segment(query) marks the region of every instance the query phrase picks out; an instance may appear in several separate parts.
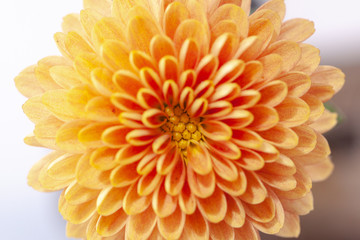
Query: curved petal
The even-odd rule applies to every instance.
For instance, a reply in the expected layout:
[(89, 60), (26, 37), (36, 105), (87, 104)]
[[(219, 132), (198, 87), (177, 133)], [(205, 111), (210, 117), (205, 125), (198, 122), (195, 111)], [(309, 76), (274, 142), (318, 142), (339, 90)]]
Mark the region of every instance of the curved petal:
[(138, 174), (136, 170), (137, 166), (137, 163), (131, 163), (133, 164), (125, 165), (121, 165), (115, 168), (111, 171), (110, 179), (112, 186), (117, 187), (123, 187), (128, 186), (132, 184), (138, 180), (140, 176)]
[(124, 198), (126, 194), (128, 191), (129, 187), (119, 188), (118, 188), (110, 186), (108, 187), (103, 189), (98, 196), (96, 206), (97, 204), (97, 211), (100, 215), (104, 216), (108, 216), (116, 212), (122, 207)]
[(224, 220), (228, 225), (234, 228), (241, 228), (245, 223), (246, 213), (245, 215), (245, 210), (242, 203), (240, 199), (229, 195), (226, 195), (227, 205), (227, 212), (225, 217)]
[(168, 194), (165, 190), (164, 184), (161, 183), (154, 192), (152, 196), (152, 207), (154, 211), (159, 218), (163, 218), (168, 217), (172, 214), (173, 214), (177, 206), (177, 197), (174, 197)]
[(183, 232), (181, 238), (184, 239), (191, 239), (208, 240), (209, 238), (209, 227), (207, 222), (204, 218), (202, 214), (197, 210), (191, 215), (186, 215), (186, 220)]
[(214, 193), (216, 183), (215, 176), (215, 175), (213, 171), (206, 175), (200, 175), (195, 172), (194, 172), (192, 168), (188, 167), (187, 170), (187, 182), (189, 185), (191, 192), (195, 195), (200, 198), (204, 198), (208, 197)]
[(247, 182), (247, 187), (245, 193), (240, 196), (239, 198), (243, 201), (250, 204), (258, 204), (264, 201), (268, 193), (265, 187), (257, 175), (257, 174), (251, 171), (244, 171), (246, 176)]
[[(140, 196), (137, 191), (137, 185), (135, 182), (134, 184), (130, 186), (130, 187), (126, 193), (123, 200), (123, 208), (127, 215), (134, 215), (135, 219), (136, 219), (142, 215), (141, 213), (148, 214), (155, 215), (155, 214), (150, 206), (151, 202), (151, 195), (144, 196)], [(127, 223), (127, 228), (130, 227), (131, 224)], [(145, 218), (141, 220), (145, 220), (147, 218)], [(150, 231), (149, 235), (152, 232)], [(128, 221), (131, 221), (131, 217), (130, 220)], [(141, 225), (143, 224), (138, 224)]]
[(164, 218), (159, 218), (158, 223), (158, 229), (162, 236), (167, 239), (176, 239), (180, 238), (181, 234), (182, 234), (186, 219), (186, 215), (178, 206), (175, 211), (169, 216)]
[(125, 238), (128, 239), (148, 239), (156, 225), (157, 219), (157, 217), (151, 207), (147, 207), (144, 211), (138, 214), (129, 217), (129, 221), (126, 225), (126, 229)]
[(220, 188), (215, 188), (215, 190), (212, 195), (206, 198), (197, 198), (197, 204), (198, 208), (204, 217), (209, 221), (213, 223), (217, 223), (223, 220), (225, 217), (227, 210), (227, 204), (226, 200), (225, 195), (222, 190), (218, 189)]
[(100, 216), (97, 222), (96, 226), (96, 230), (98, 234), (104, 237), (110, 237), (114, 235), (120, 231), (122, 229), (123, 229), (129, 218), (122, 208), (121, 207), (118, 211), (108, 216)]

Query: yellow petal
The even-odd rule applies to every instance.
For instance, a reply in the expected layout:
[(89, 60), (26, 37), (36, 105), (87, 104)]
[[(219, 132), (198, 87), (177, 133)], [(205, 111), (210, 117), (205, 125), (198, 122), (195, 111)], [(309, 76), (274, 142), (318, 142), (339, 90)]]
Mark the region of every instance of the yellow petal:
[(99, 51), (104, 42), (108, 40), (114, 40), (122, 42), (126, 42), (126, 39), (123, 27), (121, 23), (118, 19), (110, 17), (104, 17), (97, 21), (94, 25), (91, 34), (92, 41), (96, 49)]
[(86, 238), (86, 233), (87, 227), (89, 222), (85, 222), (80, 224), (73, 224), (69, 222), (67, 222), (66, 227), (66, 236), (70, 238)]
[(72, 120), (77, 118), (77, 114), (76, 114), (71, 110), (68, 102), (67, 101), (67, 97), (68, 91), (64, 90), (55, 90), (51, 91), (48, 91), (42, 95), (41, 100), (42, 104), (47, 108), (47, 110), (54, 114), (57, 117), (62, 120), (69, 121), (67, 120)]
[(83, 82), (91, 84), (91, 71), (96, 68), (99, 67), (104, 67), (102, 62), (98, 55), (93, 53), (82, 53), (77, 56), (74, 60), (74, 67), (80, 76)]
[[(129, 215), (134, 215), (133, 219), (137, 219), (143, 214), (139, 214), (141, 213), (146, 214), (144, 215), (150, 214), (155, 217), (156, 216), (151, 207), (148, 206), (151, 204), (151, 195), (144, 196), (140, 196), (137, 191), (136, 183), (132, 185), (131, 185), (126, 194), (123, 201), (123, 208), (125, 212)], [(136, 225), (132, 226), (131, 221), (132, 221), (130, 217), (130, 223), (126, 224), (128, 225), (126, 226), (131, 228), (136, 227)], [(143, 221), (147, 218), (143, 218), (141, 220)], [(143, 224), (139, 224), (138, 228), (141, 225), (145, 225)], [(148, 226), (143, 226), (146, 227), (150, 227)], [(130, 233), (133, 234), (137, 234), (135, 233)], [(149, 236), (151, 232), (152, 231), (150, 231)]]
[(88, 148), (80, 142), (78, 138), (78, 134), (82, 128), (83, 128), (89, 124), (90, 123), (88, 121), (78, 120), (75, 121), (67, 122), (60, 127), (56, 134), (56, 140), (57, 146), (67, 152), (76, 153), (81, 153), (83, 152)]
[(80, 185), (75, 181), (73, 183), (69, 185), (70, 186), (66, 188), (64, 197), (68, 203), (74, 205), (78, 205), (89, 201), (94, 199), (98, 196), (100, 191), (86, 188)]
[(127, 222), (128, 218), (128, 215), (124, 212), (122, 208), (121, 207), (118, 211), (108, 216), (100, 216), (98, 220), (96, 226), (97, 233), (104, 237), (109, 237), (114, 235), (120, 231), (124, 227)]
[(99, 170), (105, 171), (113, 168), (117, 165), (116, 161), (115, 156), (118, 150), (119, 149), (114, 149), (106, 147), (99, 147), (101, 148), (97, 148), (91, 155), (90, 160), (90, 165)]
[(96, 199), (80, 204), (76, 205), (72, 205), (67, 202), (64, 196), (64, 190), (61, 195), (60, 195), (58, 207), (60, 212), (64, 218), (66, 220), (74, 224), (79, 224), (85, 222), (91, 218), (96, 209)]
[(74, 179), (75, 177), (76, 167), (80, 158), (83, 155), (79, 154), (64, 154), (52, 162), (51, 162), (47, 168), (47, 173), (51, 178), (61, 180), (65, 180)]
[(102, 147), (104, 144), (101, 139), (102, 133), (108, 128), (112, 126), (107, 123), (91, 123), (81, 129), (78, 133), (78, 140), (83, 144), (88, 147), (95, 148)]
[(104, 61), (104, 62), (111, 70), (116, 71), (117, 71), (121, 69), (131, 70), (132, 68), (130, 64), (129, 57), (129, 52), (128, 48), (124, 43), (117, 40), (107, 40), (102, 44), (100, 52), (101, 56)]
[(34, 70), (37, 81), (43, 90), (47, 91), (48, 90), (52, 90), (61, 89), (61, 87), (55, 82), (50, 73), (50, 69), (54, 66), (64, 66), (68, 65), (68, 62), (62, 57), (53, 56), (49, 56), (38, 61), (37, 65)]
[(80, 20), (82, 27), (86, 33), (89, 39), (90, 37), (91, 39), (91, 34), (94, 27), (97, 22), (103, 17), (97, 10), (88, 8), (89, 9), (85, 9), (81, 10), (80, 15)]
[(105, 16), (107, 16), (111, 14), (110, 10), (111, 8), (111, 1), (107, 0), (84, 0), (83, 3), (84, 9), (89, 8), (94, 9), (98, 11)]
[(126, 225), (126, 239), (132, 240), (143, 239), (148, 239), (156, 225), (157, 219), (156, 215), (150, 206), (146, 210), (141, 213), (131, 216), (130, 217), (128, 222)]
[(90, 165), (90, 159), (91, 153), (90, 152), (83, 154), (83, 155), (79, 160), (76, 170), (76, 178), (78, 183), (83, 186), (92, 189), (101, 189), (111, 184), (109, 178), (110, 172), (108, 171), (101, 171), (96, 169)]
[(75, 87), (81, 85), (82, 82), (80, 77), (73, 67), (67, 66), (53, 66), (55, 67), (51, 67), (49, 71), (51, 76), (58, 85), (64, 88), (71, 89), (69, 88)]
[(103, 216), (108, 216), (116, 212), (122, 207), (124, 198), (129, 188), (129, 187), (120, 188), (116, 188), (111, 186), (104, 188), (100, 193), (97, 199), (97, 212)]
[(14, 79), (16, 88), (26, 97), (30, 98), (31, 97), (42, 94), (44, 92), (39, 83), (36, 77), (35, 72), (35, 66), (30, 66), (22, 71), (18, 76)]
[(110, 179), (112, 186), (117, 187), (123, 187), (128, 186), (132, 184), (137, 181), (140, 177), (136, 171), (137, 163), (132, 163), (134, 164), (125, 165), (121, 165), (117, 167), (111, 171)]

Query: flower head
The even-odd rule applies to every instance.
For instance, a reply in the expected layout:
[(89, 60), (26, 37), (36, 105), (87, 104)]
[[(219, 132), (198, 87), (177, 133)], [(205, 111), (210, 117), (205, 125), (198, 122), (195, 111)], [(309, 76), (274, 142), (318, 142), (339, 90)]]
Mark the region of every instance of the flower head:
[(294, 19), (283, 22), (285, 8), (283, 0), (271, 0), (249, 16), (250, 0), (205, 1), (195, 0), (84, 0), (84, 8), (79, 15), (73, 14), (64, 17), (63, 32), (55, 34), (55, 39), (62, 56), (45, 57), (35, 65), (24, 70), (15, 80), (19, 91), (29, 98), (23, 107), (25, 113), (35, 124), (34, 133), (25, 139), (27, 144), (50, 148), (54, 151), (39, 161), (31, 170), (28, 178), (30, 186), (41, 191), (63, 190), (59, 202), (59, 211), (68, 222), (67, 233), (69, 237), (93, 239), (163, 239), (259, 239), (259, 231), (289, 237), (299, 235), (299, 215), (307, 214), (313, 207), (311, 190), (312, 182), (324, 179), (331, 173), (333, 166), (329, 158), (330, 150), (326, 140), (322, 135), (336, 124), (336, 114), (327, 111), (322, 103), (331, 98), (343, 85), (344, 75), (340, 70), (330, 66), (318, 66), (320, 61), (318, 49), (302, 42), (314, 33), (313, 23), (304, 19)]

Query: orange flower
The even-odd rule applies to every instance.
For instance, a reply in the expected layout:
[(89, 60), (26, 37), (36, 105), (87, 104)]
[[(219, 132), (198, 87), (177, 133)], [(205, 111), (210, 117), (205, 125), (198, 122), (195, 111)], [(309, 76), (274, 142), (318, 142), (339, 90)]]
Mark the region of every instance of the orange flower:
[(41, 191), (55, 191), (63, 189), (59, 202), (59, 211), (67, 221), (67, 236), (76, 238), (99, 239), (259, 239), (259, 231), (287, 237), (299, 236), (299, 215), (307, 214), (313, 208), (311, 188), (312, 182), (324, 179), (331, 173), (333, 166), (329, 158), (330, 150), (326, 140), (322, 135), (336, 124), (336, 114), (327, 111), (322, 103), (331, 98), (344, 84), (344, 75), (339, 69), (329, 66), (318, 66), (320, 61), (318, 49), (302, 42), (314, 33), (313, 23), (304, 19), (295, 19), (283, 22), (285, 8), (283, 0), (269, 1), (249, 16), (250, 0), (214, 0), (210, 1), (190, 0), (84, 0), (84, 8), (79, 15), (73, 14), (64, 17), (63, 32), (54, 35), (62, 57), (47, 57), (22, 72), (15, 80), (18, 90), (30, 99), (23, 106), (25, 114), (35, 123), (34, 133), (24, 139), (27, 144), (54, 149), (51, 153), (38, 162), (31, 170), (28, 179), (30, 186)]

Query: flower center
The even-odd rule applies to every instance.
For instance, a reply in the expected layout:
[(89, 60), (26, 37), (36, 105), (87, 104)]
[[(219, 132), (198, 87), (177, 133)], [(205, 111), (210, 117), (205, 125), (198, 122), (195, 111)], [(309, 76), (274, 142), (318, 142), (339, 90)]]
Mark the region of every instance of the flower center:
[(186, 111), (180, 108), (180, 106), (173, 107), (166, 107), (164, 112), (168, 115), (167, 122), (160, 128), (165, 132), (171, 132), (172, 136), (172, 140), (176, 143), (178, 147), (181, 151), (184, 158), (186, 159), (187, 153), (187, 148), (191, 140), (192, 141), (200, 141), (203, 137), (197, 126), (200, 121), (199, 119), (191, 119)]

